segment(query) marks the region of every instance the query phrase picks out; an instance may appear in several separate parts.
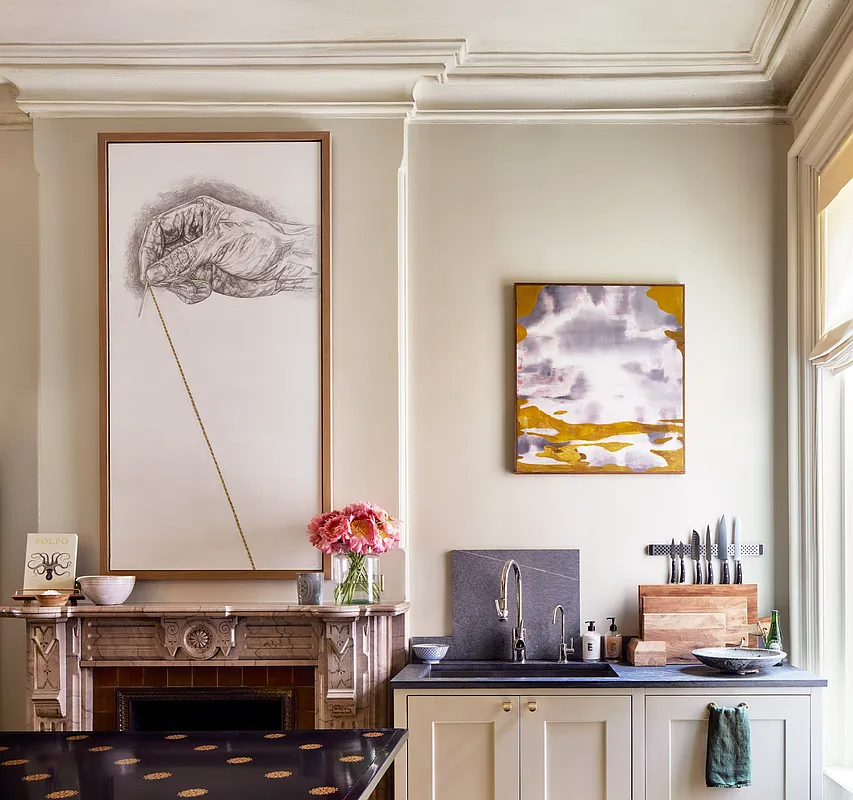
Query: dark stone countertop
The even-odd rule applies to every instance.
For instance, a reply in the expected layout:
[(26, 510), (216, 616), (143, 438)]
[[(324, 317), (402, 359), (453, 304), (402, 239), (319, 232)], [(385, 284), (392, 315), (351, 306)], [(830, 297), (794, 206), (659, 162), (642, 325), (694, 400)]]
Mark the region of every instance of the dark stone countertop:
[(242, 733), (200, 732), (182, 734), (148, 733), (0, 733), (0, 796), (5, 800), (25, 800), (34, 798), (90, 800), (151, 800), (198, 797), (210, 800), (307, 798), (326, 795), (339, 800), (361, 800), (368, 797), (404, 743), (407, 733), (402, 730), (318, 730), (302, 731)]
[[(625, 663), (611, 664), (617, 677), (516, 677), (511, 675), (485, 678), (431, 677), (429, 664), (411, 663), (399, 672), (391, 681), (391, 689), (498, 689), (509, 688), (520, 691), (535, 688), (703, 688), (716, 689), (729, 688), (748, 689), (752, 687), (784, 688), (789, 687), (822, 687), (827, 685), (826, 679), (789, 665), (774, 667), (759, 673), (750, 675), (725, 674), (716, 669), (699, 664), (669, 665), (662, 667), (636, 667)], [(511, 667), (506, 661), (498, 665), (510, 673)], [(446, 668), (455, 662), (441, 662)], [(469, 666), (474, 662), (463, 662)]]

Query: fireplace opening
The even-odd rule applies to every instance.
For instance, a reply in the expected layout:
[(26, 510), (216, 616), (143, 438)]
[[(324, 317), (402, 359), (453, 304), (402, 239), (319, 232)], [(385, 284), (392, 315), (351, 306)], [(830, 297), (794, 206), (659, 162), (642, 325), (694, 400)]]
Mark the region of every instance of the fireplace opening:
[(165, 689), (115, 689), (119, 731), (235, 731), (288, 730), (292, 728), (293, 697), (291, 688), (251, 688), (229, 689), (219, 687), (203, 688), (176, 688)]

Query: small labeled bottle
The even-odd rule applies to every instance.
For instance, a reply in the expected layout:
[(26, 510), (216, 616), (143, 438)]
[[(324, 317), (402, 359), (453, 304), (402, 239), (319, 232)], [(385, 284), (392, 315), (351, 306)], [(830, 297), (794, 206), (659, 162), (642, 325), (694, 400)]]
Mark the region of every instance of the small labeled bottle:
[[(783, 639), (779, 619), (779, 610), (771, 610), (771, 622), (766, 639), (766, 645), (767, 649), (779, 651), (784, 651)], [(778, 663), (784, 663), (785, 659)]]
[(589, 628), (583, 635), (582, 639), (583, 657), (583, 661), (590, 662), (595, 662), (600, 661), (601, 636), (595, 632), (595, 621), (585, 621)]
[(618, 662), (622, 660), (622, 635), (618, 633), (617, 627), (615, 621), (615, 617), (609, 617), (607, 618), (611, 623), (609, 631), (604, 637), (605, 643), (605, 657), (608, 662)]

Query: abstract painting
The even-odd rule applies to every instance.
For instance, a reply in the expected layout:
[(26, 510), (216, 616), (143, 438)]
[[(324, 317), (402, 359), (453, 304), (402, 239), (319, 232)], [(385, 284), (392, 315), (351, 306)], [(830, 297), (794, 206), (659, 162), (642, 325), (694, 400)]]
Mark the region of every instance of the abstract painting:
[(330, 189), (329, 134), (312, 132), (256, 134), (101, 134), (100, 139), (102, 458), (102, 571), (148, 578), (280, 578), (323, 568), (322, 556), (309, 544), (304, 526), (329, 503), (329, 307)]
[(520, 473), (683, 473), (685, 469), (684, 394), (684, 285), (604, 285), (516, 283), (516, 437), (515, 472)]

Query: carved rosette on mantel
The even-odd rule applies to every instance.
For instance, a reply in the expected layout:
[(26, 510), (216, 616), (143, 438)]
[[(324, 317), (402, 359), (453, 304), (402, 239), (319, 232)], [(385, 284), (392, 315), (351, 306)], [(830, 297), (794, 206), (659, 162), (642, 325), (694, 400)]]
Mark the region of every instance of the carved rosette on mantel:
[(380, 604), (369, 606), (310, 606), (259, 604), (158, 604), (45, 608), (30, 603), (16, 607), (0, 607), (0, 616), (26, 620), (28, 645), (27, 728), (40, 731), (92, 730), (93, 671), (101, 667), (166, 667), (213, 661), (218, 666), (315, 666), (315, 727), (320, 728), (367, 728), (391, 725), (389, 680), (405, 663), (405, 615), (409, 604)]

